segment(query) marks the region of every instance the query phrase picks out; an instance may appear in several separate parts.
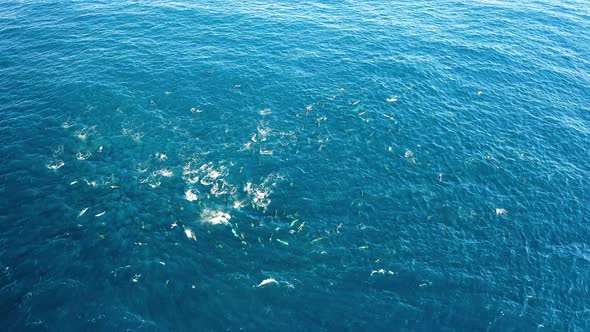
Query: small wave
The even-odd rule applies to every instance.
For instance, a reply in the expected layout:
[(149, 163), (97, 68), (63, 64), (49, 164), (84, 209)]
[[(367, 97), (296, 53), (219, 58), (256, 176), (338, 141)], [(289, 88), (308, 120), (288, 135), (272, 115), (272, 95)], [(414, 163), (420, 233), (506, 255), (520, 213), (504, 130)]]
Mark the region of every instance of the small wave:
[(56, 170), (64, 166), (65, 164), (64, 162), (60, 160), (56, 160), (56, 161), (51, 162), (46, 165), (47, 168), (52, 170)]
[(64, 129), (68, 129), (76, 125), (76, 123), (74, 122), (70, 122), (69, 118), (68, 120), (62, 123), (61, 126)]
[(168, 158), (166, 154), (164, 153), (157, 152), (155, 155), (157, 159), (158, 159), (162, 161), (166, 161)]
[(172, 171), (168, 169), (161, 169), (155, 172), (156, 175), (160, 175), (164, 177), (172, 177), (174, 175), (173, 171)]
[(76, 157), (77, 160), (85, 160), (89, 158), (92, 154), (92, 153), (88, 151), (88, 152), (83, 153), (81, 152), (77, 152)]

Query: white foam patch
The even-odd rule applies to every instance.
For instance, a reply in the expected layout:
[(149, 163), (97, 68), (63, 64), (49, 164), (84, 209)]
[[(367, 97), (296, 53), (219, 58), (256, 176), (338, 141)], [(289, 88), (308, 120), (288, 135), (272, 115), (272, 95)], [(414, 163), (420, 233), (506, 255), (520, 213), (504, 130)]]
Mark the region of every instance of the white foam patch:
[(145, 134), (141, 132), (136, 132), (132, 129), (127, 128), (123, 127), (120, 132), (124, 135), (129, 136), (136, 142), (140, 142), (142, 138), (143, 138)]
[(272, 129), (264, 126), (264, 123), (261, 123), (261, 125), (257, 127), (257, 131), (258, 141), (262, 142), (266, 141), (269, 133), (272, 132)]
[(228, 174), (228, 171), (226, 167), (222, 165), (217, 169), (213, 167), (212, 163), (208, 163), (203, 165), (199, 168), (200, 173), (205, 173), (201, 178), (200, 182), (202, 185), (209, 186), (214, 184), (216, 180)]
[(76, 132), (75, 134), (77, 138), (83, 141), (85, 141), (90, 135), (95, 133), (95, 126), (91, 126), (93, 127), (83, 128), (77, 131)]
[(259, 151), (260, 155), (272, 155), (275, 153), (273, 152), (275, 151), (271, 150), (260, 148)]
[(185, 191), (185, 199), (190, 202), (197, 201), (199, 197), (198, 196), (198, 190), (193, 188), (190, 188)]
[(503, 215), (507, 213), (507, 210), (502, 208), (496, 208), (495, 210), (497, 215)]
[(82, 131), (78, 132), (77, 131), (76, 135), (80, 140), (85, 141), (87, 138), (87, 134), (84, 132), (80, 132)]
[(229, 214), (222, 211), (218, 211), (209, 209), (205, 209), (201, 214), (201, 222), (205, 224), (218, 225), (228, 225), (231, 218)]
[(92, 181), (86, 180), (88, 179), (83, 179), (83, 180), (86, 184), (86, 185), (90, 186), (94, 188), (98, 187), (98, 183), (94, 180)]
[(63, 122), (61, 126), (62, 128), (67, 129), (68, 129), (76, 125), (75, 122), (70, 122), (70, 120), (66, 120), (68, 121)]
[(211, 186), (210, 193), (216, 197), (223, 195), (228, 193), (228, 186), (226, 182), (227, 181), (222, 180), (221, 181), (217, 181), (212, 187)]
[(77, 152), (76, 157), (77, 160), (85, 160), (89, 158), (92, 154), (92, 153), (88, 151), (89, 152), (82, 153), (84, 152)]
[(196, 236), (193, 231), (187, 228), (187, 229), (184, 230), (185, 234), (187, 237), (188, 238), (196, 241)]
[(241, 201), (234, 201), (232, 205), (233, 209), (240, 209), (245, 206), (246, 206), (245, 202)]
[(258, 208), (262, 208), (262, 209), (266, 210), (269, 205), (270, 205), (271, 201), (269, 197), (272, 192), (267, 188), (252, 187), (252, 183), (248, 182), (243, 190), (251, 196), (252, 205)]
[(201, 165), (200, 167), (196, 168), (194, 166), (195, 161), (193, 161), (184, 166), (183, 172), (183, 176), (188, 183), (194, 183), (199, 182), (204, 185), (212, 185), (216, 179), (222, 176), (227, 174), (227, 172), (223, 166), (219, 170), (215, 169), (212, 162), (209, 162)]
[(199, 176), (199, 170), (193, 168), (193, 164), (197, 161), (191, 161), (186, 164), (183, 168), (183, 178), (184, 178), (186, 182), (193, 184), (198, 182), (200, 177)]
[(166, 169), (161, 169), (156, 172), (157, 174), (166, 177), (171, 177), (175, 174), (170, 170)]
[(242, 151), (249, 150), (251, 147), (252, 142), (248, 142), (244, 143), (240, 149), (240, 151)]
[(140, 142), (141, 140), (144, 136), (144, 134), (139, 132), (137, 133), (135, 133), (131, 135), (131, 138), (136, 142)]
[(55, 158), (56, 157), (60, 155), (63, 154), (64, 150), (64, 145), (59, 145), (61, 146), (56, 147), (53, 152), (52, 154)]
[(166, 161), (168, 158), (166, 154), (164, 153), (159, 153), (159, 152), (155, 154), (156, 158), (157, 158), (162, 161)]
[(201, 180), (201, 184), (206, 185), (212, 185), (214, 180), (215, 180), (220, 177), (221, 174), (217, 171), (216, 170), (212, 170), (206, 174)]

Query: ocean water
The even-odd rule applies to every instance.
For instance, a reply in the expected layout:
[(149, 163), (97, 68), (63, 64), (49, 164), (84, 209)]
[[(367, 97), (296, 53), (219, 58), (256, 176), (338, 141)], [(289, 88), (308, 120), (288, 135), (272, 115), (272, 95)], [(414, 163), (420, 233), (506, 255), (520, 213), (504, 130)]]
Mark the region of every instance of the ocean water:
[(1, 1), (0, 8), (0, 331), (588, 331), (590, 327), (590, 7), (586, 1), (283, 1), (87, 1)]

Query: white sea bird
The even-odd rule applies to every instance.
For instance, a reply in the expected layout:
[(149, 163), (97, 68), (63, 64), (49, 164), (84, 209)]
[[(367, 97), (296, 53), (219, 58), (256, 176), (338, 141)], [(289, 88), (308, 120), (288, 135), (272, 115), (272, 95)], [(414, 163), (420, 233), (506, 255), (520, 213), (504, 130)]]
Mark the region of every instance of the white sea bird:
[(79, 212), (78, 217), (80, 217), (84, 215), (88, 210), (90, 208), (85, 208)]
[(496, 208), (495, 210), (497, 215), (503, 215), (507, 213), (507, 210), (502, 208)]

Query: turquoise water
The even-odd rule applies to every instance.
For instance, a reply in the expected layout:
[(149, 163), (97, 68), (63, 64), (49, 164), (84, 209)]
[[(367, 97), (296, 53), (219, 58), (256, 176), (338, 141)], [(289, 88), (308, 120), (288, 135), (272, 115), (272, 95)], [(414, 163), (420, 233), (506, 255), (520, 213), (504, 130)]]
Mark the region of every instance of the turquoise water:
[(584, 331), (590, 329), (590, 166), (590, 7), (583, 1), (349, 1), (85, 1), (8, 1), (0, 3), (0, 236), (0, 321), (3, 331), (434, 331)]

